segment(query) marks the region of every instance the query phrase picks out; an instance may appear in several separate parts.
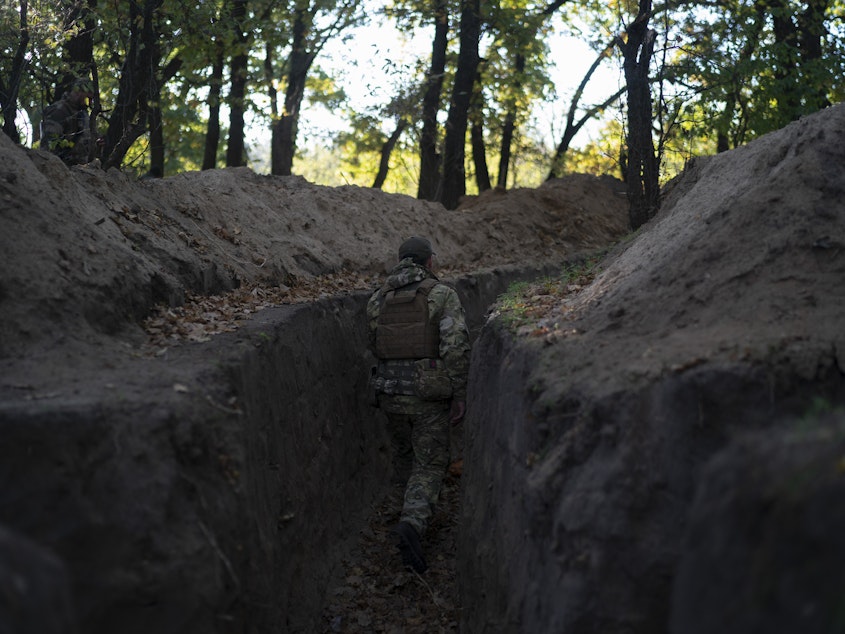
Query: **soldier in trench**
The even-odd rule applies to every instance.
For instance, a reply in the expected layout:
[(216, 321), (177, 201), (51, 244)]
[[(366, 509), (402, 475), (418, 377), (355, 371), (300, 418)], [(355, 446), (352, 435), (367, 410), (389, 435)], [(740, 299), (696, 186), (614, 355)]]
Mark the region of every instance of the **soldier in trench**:
[(404, 565), (422, 573), (427, 567), (421, 542), (438, 499), (450, 458), (450, 427), (463, 419), (466, 407), (466, 390), (470, 353), (469, 337), (463, 307), (455, 290), (438, 280), (433, 271), (434, 253), (428, 239), (411, 236), (398, 249), (398, 263), (389, 274), (384, 285), (373, 293), (367, 307), (371, 346), (379, 362), (371, 378), (378, 405), (386, 414), (392, 438), (395, 478), (406, 483), (399, 523), (390, 531), (396, 540)]
[[(90, 122), (87, 103), (94, 95), (94, 84), (86, 78), (78, 78), (73, 83), (69, 91), (64, 94), (60, 100), (45, 108), (41, 124), (41, 133), (40, 148), (47, 149), (57, 155), (68, 165), (88, 164), (91, 144)], [(103, 144), (102, 139), (96, 139), (97, 148)]]

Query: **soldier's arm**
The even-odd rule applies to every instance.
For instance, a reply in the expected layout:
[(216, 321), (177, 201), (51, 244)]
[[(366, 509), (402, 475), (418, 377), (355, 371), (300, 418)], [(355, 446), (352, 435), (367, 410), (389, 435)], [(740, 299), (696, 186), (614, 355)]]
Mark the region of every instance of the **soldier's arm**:
[(63, 126), (61, 122), (57, 121), (53, 118), (46, 118), (42, 121), (41, 128), (41, 134), (40, 147), (43, 149), (53, 150), (63, 135)]
[(440, 344), (440, 356), (443, 360), (453, 388), (453, 398), (461, 401), (465, 400), (470, 357), (469, 333), (466, 324), (464, 310), (456, 291), (448, 287), (443, 287), (449, 291), (443, 293), (439, 324)]
[(44, 110), (41, 126), (42, 130), (42, 138), (39, 147), (56, 152), (63, 152), (71, 143), (65, 139), (67, 119), (70, 114), (64, 101), (60, 101), (50, 106)]
[(371, 296), (366, 307), (368, 326), (368, 339), (371, 350), (375, 351), (375, 338), (377, 325), (380, 309), (380, 292), (376, 291)]

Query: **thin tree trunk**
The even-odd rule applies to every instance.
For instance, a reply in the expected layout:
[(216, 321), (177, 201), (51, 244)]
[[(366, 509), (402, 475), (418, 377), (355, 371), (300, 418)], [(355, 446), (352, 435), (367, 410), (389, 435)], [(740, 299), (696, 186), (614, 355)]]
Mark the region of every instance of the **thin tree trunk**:
[(90, 139), (88, 159), (89, 163), (99, 156), (100, 149), (98, 126), (98, 120), (102, 110), (102, 106), (100, 96), (100, 90), (98, 69), (95, 64), (92, 68), (92, 79), (94, 90), (89, 121), (89, 137)]
[(105, 138), (103, 168), (119, 166), (132, 143), (146, 130), (146, 120), (135, 121), (142, 100), (147, 98), (154, 65), (154, 44), (156, 37), (154, 14), (161, 5), (163, 0), (146, 0), (142, 8), (135, 2), (129, 3), (130, 12), (129, 16), (130, 42), (129, 49), (121, 71), (118, 95)]
[(150, 133), (150, 167), (148, 175), (152, 177), (159, 178), (164, 177), (165, 152), (162, 113), (161, 109), (157, 104), (150, 109), (149, 119)]
[(11, 71), (6, 81), (0, 75), (0, 107), (4, 119), (2, 131), (16, 143), (20, 143), (20, 135), (15, 122), (18, 110), (17, 106), (19, 91), (25, 63), (25, 55), (30, 39), (28, 25), (28, 4), (26, 0), (22, 0), (20, 6), (20, 24), (18, 44), (13, 58)]
[(798, 43), (798, 34), (797, 27), (792, 20), (793, 16), (788, 0), (770, 0), (769, 5), (776, 45), (774, 47), (776, 64), (773, 71), (779, 85), (776, 98), (778, 111), (784, 123), (790, 121), (798, 119), (801, 113), (801, 97), (800, 80), (796, 70), (799, 66), (797, 49)]
[(97, 128), (99, 115), (102, 111), (99, 92), (99, 82), (97, 68), (93, 58), (93, 35), (97, 27), (97, 22), (95, 16), (96, 0), (87, 0), (87, 2), (73, 1), (67, 5), (68, 9), (64, 26), (66, 31), (70, 31), (74, 34), (67, 40), (64, 48), (70, 72), (64, 74), (62, 84), (62, 94), (69, 89), (77, 77), (91, 78), (95, 89), (91, 113), (89, 119), (89, 133), (91, 141), (89, 145), (88, 162), (92, 161), (97, 155), (99, 147), (96, 141), (98, 137)]
[(482, 65), (480, 62), (473, 87), (473, 93), (469, 113), (472, 156), (475, 170), (476, 183), (479, 193), (491, 189), (484, 136), (483, 117), (483, 94), (481, 88), (483, 84), (482, 73)]
[(244, 119), (248, 64), (248, 47), (249, 35), (244, 32), (243, 23), (246, 17), (247, 5), (247, 0), (231, 0), (230, 11), (235, 31), (236, 43), (236, 49), (231, 59), (229, 104), (230, 112), (229, 132), (226, 157), (226, 166), (231, 167), (245, 166), (246, 162), (245, 139), (245, 123)]
[(512, 95), (508, 99), (508, 107), (502, 129), (499, 157), (499, 167), (497, 177), (497, 188), (507, 189), (512, 153), (513, 140), (516, 134), (518, 116), (516, 99), (515, 95), (520, 95), (522, 88), (526, 62), (525, 47), (530, 40), (537, 39), (537, 18), (545, 18), (551, 15), (568, 0), (555, 0), (544, 7), (541, 12), (529, 20), (525, 20), (524, 24), (519, 26), (515, 25), (515, 28), (521, 28), (525, 30), (521, 45), (517, 50), (514, 58)]
[(265, 84), (269, 101), (269, 110), (272, 122), (278, 118), (278, 89), (276, 88), (274, 66), (274, 46), (268, 41), (265, 46), (264, 73)]
[(796, 120), (801, 116), (829, 105), (827, 86), (823, 82), (820, 87), (819, 73), (813, 68), (822, 58), (822, 42), (827, 34), (825, 16), (830, 0), (809, 0), (803, 13), (795, 13), (788, 0), (769, 0), (765, 3), (771, 16), (776, 44), (774, 48), (776, 61), (774, 72), (779, 84), (776, 97), (778, 112), (783, 123)]
[(492, 188), (487, 161), (484, 139), (483, 126), (479, 123), (474, 123), (471, 128), (471, 143), (473, 160), (476, 174), (476, 183), (479, 193), (489, 190)]
[[(501, 188), (506, 188), (509, 171), (512, 144), (515, 130), (516, 114), (516, 107), (511, 98), (511, 103), (508, 109), (502, 131), (502, 136), (500, 148), (500, 160), (497, 178), (497, 186)], [(525, 67), (525, 56), (520, 52), (516, 54), (514, 66), (514, 90), (517, 94), (521, 91), (522, 81), (522, 77)]]
[(378, 189), (382, 187), (386, 179), (389, 169), (389, 160), (393, 150), (401, 135), (407, 127), (407, 123), (404, 119), (400, 119), (394, 131), (382, 147), (380, 163), (378, 172), (372, 187)]
[(440, 158), (437, 151), (438, 132), (437, 117), (440, 107), (443, 79), (445, 71), (449, 24), (447, 2), (440, 0), (435, 10), (435, 34), (432, 46), (431, 65), (426, 80), (426, 91), (423, 98), (422, 119), (422, 130), (420, 140), (420, 174), (417, 198), (423, 200), (436, 200), (438, 196), (438, 189), (440, 178)]
[(161, 48), (157, 37), (151, 44), (153, 52), (153, 69), (150, 76), (147, 92), (150, 106), (148, 110), (150, 165), (148, 176), (159, 178), (164, 177), (165, 152), (163, 122), (161, 106), (161, 87), (164, 82), (159, 78), (158, 73), (161, 63)]
[[(805, 11), (798, 15), (799, 39), (799, 49), (801, 56), (801, 64), (806, 76), (818, 76), (819, 72), (814, 72), (812, 67), (823, 61), (823, 41), (829, 33), (825, 23), (825, 16), (831, 0), (810, 0), (807, 4)], [(833, 80), (832, 75), (827, 75), (827, 81), (818, 87), (808, 98), (808, 108), (812, 111), (828, 107), (831, 103), (828, 97), (830, 84)]]
[(504, 189), (507, 188), (508, 171), (510, 162), (511, 148), (515, 127), (515, 114), (514, 110), (509, 110), (505, 117), (505, 121), (502, 128), (502, 136), (500, 148), (500, 154), (499, 169), (497, 177), (497, 187)]
[(638, 16), (629, 27), (627, 43), (621, 44), (624, 60), (624, 69), (627, 87), (629, 111), (628, 150), (628, 185), (629, 212), (632, 229), (636, 229), (649, 220), (657, 211), (659, 202), (658, 172), (651, 131), (652, 125), (652, 110), (649, 77), (649, 69), (657, 34), (647, 26), (651, 13), (651, 0), (640, 0)]
[(440, 200), (447, 209), (455, 209), (466, 190), (464, 162), (468, 112), (479, 61), (480, 17), (480, 0), (462, 0), (462, 5), (459, 56), (451, 102), (447, 119), (444, 152), (442, 187)]
[(306, 79), (316, 54), (307, 50), (307, 32), (309, 27), (306, 10), (299, 8), (296, 14), (294, 23), (292, 48), (289, 58), (289, 72), (285, 96), (284, 111), (274, 126), (271, 149), (271, 173), (275, 175), (291, 175), (296, 146), (300, 108), (304, 96)]
[(208, 102), (209, 114), (205, 140), (202, 170), (214, 169), (217, 165), (217, 157), (219, 146), (221, 129), (220, 122), (221, 95), (223, 78), (224, 62), (224, 53), (222, 44), (218, 39), (215, 43), (215, 57), (209, 82), (209, 91)]

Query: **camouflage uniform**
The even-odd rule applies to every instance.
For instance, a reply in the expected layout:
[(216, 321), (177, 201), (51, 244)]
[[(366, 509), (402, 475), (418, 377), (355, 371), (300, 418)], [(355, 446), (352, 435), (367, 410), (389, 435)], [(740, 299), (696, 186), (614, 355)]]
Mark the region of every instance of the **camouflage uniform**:
[(84, 164), (88, 162), (90, 145), (90, 137), (89, 115), (86, 106), (75, 103), (68, 93), (61, 100), (51, 105), (44, 110), (42, 122), (40, 147), (51, 151), (61, 158), (68, 165)]
[[(425, 400), (413, 394), (379, 394), (379, 406), (388, 416), (394, 451), (394, 470), (401, 477), (408, 477), (400, 522), (410, 523), (419, 535), (423, 535), (438, 499), (444, 476), (450, 460), (450, 411), (451, 399), (465, 402), (470, 348), (463, 307), (455, 290), (444, 284), (438, 283), (431, 288), (427, 298), (428, 316), (431, 324), (437, 324), (439, 335), (439, 357), (451, 384), (451, 397), (443, 400)], [(405, 257), (390, 273), (384, 286), (372, 295), (367, 306), (371, 347), (376, 350), (376, 332), (385, 294), (392, 289), (400, 289), (429, 278), (437, 280), (433, 272)]]

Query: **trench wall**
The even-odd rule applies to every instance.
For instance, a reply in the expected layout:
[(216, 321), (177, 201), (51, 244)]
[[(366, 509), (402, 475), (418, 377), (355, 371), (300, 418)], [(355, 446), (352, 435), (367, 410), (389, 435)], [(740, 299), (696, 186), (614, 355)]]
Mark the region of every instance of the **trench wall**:
[[(820, 553), (842, 551), (843, 514), (821, 511), (827, 505), (840, 505), (845, 496), (842, 468), (835, 458), (845, 447), (842, 408), (836, 425), (806, 419), (817, 399), (841, 408), (845, 402), (845, 377), (829, 357), (819, 364), (819, 375), (808, 380), (788, 371), (778, 376), (770, 366), (710, 364), (600, 398), (574, 391), (558, 404), (538, 403), (530, 381), (542, 351), (493, 325), (485, 327), (473, 350), (465, 440), (458, 564), (462, 611), (461, 632), (608, 632), (631, 633), (729, 631), (822, 631), (841, 616), (841, 595), (845, 585), (840, 566)], [(772, 465), (767, 459), (777, 454), (797, 457)]]
[[(0, 631), (113, 633), (317, 632), (325, 592), (373, 503), (383, 493), (389, 470), (388, 443), (379, 413), (364, 402), (365, 382), (372, 359), (366, 349), (365, 292), (310, 303), (264, 309), (237, 332), (215, 336), (209, 343), (178, 346), (162, 358), (104, 362), (105, 372), (83, 388), (40, 401), (0, 402), (0, 588), (7, 600), (0, 608)], [(559, 272), (559, 265), (543, 269), (513, 268), (484, 271), (454, 282), (463, 299), (472, 333), (478, 332), (488, 306), (511, 282)]]

